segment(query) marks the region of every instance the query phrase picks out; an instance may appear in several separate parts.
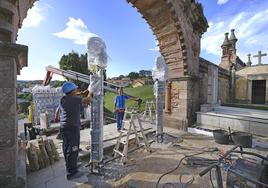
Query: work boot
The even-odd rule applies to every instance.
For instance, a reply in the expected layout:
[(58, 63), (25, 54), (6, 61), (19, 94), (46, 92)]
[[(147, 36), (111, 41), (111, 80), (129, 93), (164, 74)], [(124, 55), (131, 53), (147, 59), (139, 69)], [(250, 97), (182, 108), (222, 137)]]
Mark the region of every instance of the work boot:
[(79, 168), (84, 164), (82, 162), (77, 162), (77, 168)]
[(66, 178), (67, 176), (67, 180), (71, 180), (82, 177), (84, 174), (84, 173), (80, 171), (76, 171), (76, 172), (69, 174), (67, 174)]

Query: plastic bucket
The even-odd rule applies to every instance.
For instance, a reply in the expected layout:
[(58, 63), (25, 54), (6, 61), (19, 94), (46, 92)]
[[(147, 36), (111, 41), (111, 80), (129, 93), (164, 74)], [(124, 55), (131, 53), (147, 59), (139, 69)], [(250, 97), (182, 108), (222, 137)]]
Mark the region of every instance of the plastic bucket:
[(223, 144), (229, 144), (229, 135), (227, 131), (219, 129), (215, 130), (213, 130), (213, 136), (216, 143)]
[(233, 132), (231, 135), (232, 139), (234, 143), (234, 144), (238, 144), (242, 146), (243, 147), (247, 148), (251, 148), (252, 146), (252, 135), (244, 132), (239, 132), (239, 131), (237, 132)]

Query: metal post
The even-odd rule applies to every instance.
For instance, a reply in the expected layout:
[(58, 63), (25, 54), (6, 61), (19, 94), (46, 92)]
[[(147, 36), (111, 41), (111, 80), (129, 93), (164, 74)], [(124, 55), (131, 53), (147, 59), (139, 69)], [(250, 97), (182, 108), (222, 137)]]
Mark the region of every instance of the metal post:
[(163, 98), (165, 86), (165, 82), (163, 81), (156, 80), (156, 113), (156, 136), (158, 144), (163, 142), (163, 106)]

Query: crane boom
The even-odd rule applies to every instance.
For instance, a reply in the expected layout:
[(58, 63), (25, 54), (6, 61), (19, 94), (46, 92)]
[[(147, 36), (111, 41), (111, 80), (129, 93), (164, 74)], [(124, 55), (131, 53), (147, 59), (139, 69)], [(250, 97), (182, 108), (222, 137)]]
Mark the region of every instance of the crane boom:
[[(64, 70), (57, 68), (54, 67), (50, 65), (46, 67), (46, 69), (47, 73), (45, 78), (43, 82), (44, 87), (45, 86), (49, 84), (52, 78), (53, 74), (56, 74), (73, 80), (77, 80), (82, 82), (85, 83), (90, 84), (90, 75), (88, 75), (80, 73), (70, 70)], [(117, 89), (121, 87), (121, 86), (108, 82), (104, 81), (104, 89), (110, 91), (114, 93), (117, 93)], [(129, 96), (132, 97), (134, 96)], [(90, 74), (92, 74), (91, 72)]]

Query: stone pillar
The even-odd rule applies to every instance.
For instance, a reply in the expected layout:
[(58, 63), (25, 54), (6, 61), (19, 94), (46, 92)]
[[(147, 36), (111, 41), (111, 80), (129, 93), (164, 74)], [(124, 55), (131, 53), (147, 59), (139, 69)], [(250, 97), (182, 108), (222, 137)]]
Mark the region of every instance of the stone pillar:
[[(27, 61), (28, 47), (26, 46), (16, 44), (17, 33), (22, 24), (24, 18), (26, 17), (28, 9), (31, 8), (35, 0), (0, 0), (0, 103), (0, 168), (0, 188), (22, 187), (25, 186), (26, 162), (21, 159), (20, 165), (18, 162), (18, 148), (21, 155), (25, 155), (23, 152), (25, 148), (20, 148), (21, 144), (18, 145), (17, 140), (17, 122), (16, 99), (16, 77), (22, 67), (27, 66)], [(17, 163), (21, 167), (24, 161), (25, 169), (18, 170)], [(22, 173), (23, 179), (21, 177), (20, 171)]]
[(217, 66), (209, 65), (208, 68), (208, 88), (207, 95), (208, 93), (207, 99), (207, 103), (210, 104), (215, 104), (219, 101), (217, 101), (218, 97), (218, 68)]
[(231, 69), (230, 74), (231, 72), (231, 82), (230, 87), (231, 85), (230, 92), (230, 99), (232, 100), (230, 100), (233, 104), (235, 101), (235, 94), (236, 82), (235, 67), (236, 66), (232, 66)]
[(247, 88), (248, 94), (248, 103), (251, 104), (252, 102), (252, 80), (248, 80), (248, 84)]
[(189, 126), (193, 125), (196, 120), (196, 117), (195, 112), (198, 111), (199, 105), (199, 88), (198, 79), (193, 77), (187, 76), (176, 79), (173, 79), (171, 83), (171, 109), (172, 109), (171, 113), (165, 113), (165, 115), (164, 124), (171, 127), (178, 128), (178, 129), (186, 131), (188, 126)]
[(267, 106), (268, 102), (268, 79), (266, 79), (266, 83), (265, 96), (265, 103)]
[(0, 105), (0, 168), (0, 183), (1, 187), (20, 187), (17, 183), (18, 178), (16, 167), (17, 169), (17, 155), (18, 151), (17, 144), (17, 123), (16, 100), (16, 77), (19, 72), (20, 68), (27, 64), (27, 54), (28, 48), (25, 46), (14, 44), (0, 42)]

